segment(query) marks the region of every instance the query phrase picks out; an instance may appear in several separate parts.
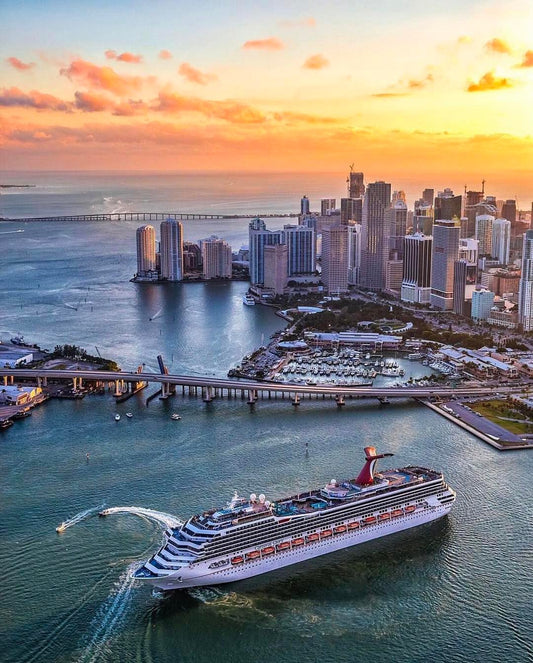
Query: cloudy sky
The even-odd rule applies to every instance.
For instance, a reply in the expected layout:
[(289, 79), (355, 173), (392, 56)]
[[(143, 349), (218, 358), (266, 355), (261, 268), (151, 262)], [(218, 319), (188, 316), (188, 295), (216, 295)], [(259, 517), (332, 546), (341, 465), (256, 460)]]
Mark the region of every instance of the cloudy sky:
[(152, 1), (1, 0), (2, 39), (0, 45), (0, 135), (3, 169), (87, 169), (268, 170), (343, 171), (354, 161), (367, 171), (386, 167), (389, 178), (400, 172), (497, 176), (521, 186), (533, 179), (533, 5), (532, 0), (348, 0)]

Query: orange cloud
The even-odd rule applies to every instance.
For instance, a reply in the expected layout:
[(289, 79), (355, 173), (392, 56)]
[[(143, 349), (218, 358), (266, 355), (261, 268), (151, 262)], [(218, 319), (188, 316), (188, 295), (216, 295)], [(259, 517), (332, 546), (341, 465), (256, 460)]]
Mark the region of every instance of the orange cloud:
[(75, 91), (75, 104), (76, 108), (85, 112), (98, 112), (108, 110), (114, 110), (115, 106), (115, 102), (102, 95), (89, 92), (85, 92)]
[(79, 82), (90, 88), (106, 90), (119, 96), (123, 96), (137, 90), (141, 87), (143, 81), (140, 77), (126, 76), (120, 75), (111, 68), (106, 66), (101, 67), (80, 59), (71, 62), (70, 67), (60, 69), (60, 74), (65, 76), (73, 81)]
[(164, 49), (160, 51), (158, 57), (161, 59), (165, 60), (172, 59), (173, 56), (171, 52), (165, 49)]
[(376, 93), (371, 95), (372, 97), (381, 98), (385, 98), (402, 97), (409, 96), (408, 93), (392, 92), (385, 92), (381, 93)]
[(128, 52), (124, 52), (118, 55), (114, 50), (106, 50), (105, 53), (106, 58), (119, 61), (130, 63), (142, 63), (142, 56), (134, 54)]
[(269, 51), (282, 50), (284, 46), (283, 42), (278, 39), (274, 37), (270, 37), (265, 39), (259, 40), (251, 40), (247, 41), (243, 44), (242, 48), (248, 50), (256, 49), (261, 50), (271, 50)]
[(279, 24), (282, 27), (292, 28), (305, 27), (311, 27), (311, 28), (316, 26), (316, 20), (312, 17), (306, 17), (308, 18), (303, 18), (299, 20), (288, 20), (280, 21)]
[(52, 95), (33, 90), (28, 93), (26, 93), (15, 87), (0, 91), (0, 106), (9, 107), (16, 107), (31, 108), (41, 110), (67, 111), (71, 110), (71, 104), (60, 99)]
[(208, 73), (204, 73), (199, 70), (195, 68), (187, 62), (183, 62), (178, 69), (178, 73), (184, 77), (187, 81), (198, 84), (202, 85), (206, 85), (210, 82), (217, 80), (217, 76), (213, 74)]
[(157, 104), (153, 108), (154, 110), (171, 113), (182, 112), (199, 112), (207, 117), (225, 120), (231, 123), (242, 124), (256, 124), (265, 122), (266, 118), (260, 111), (243, 103), (230, 101), (221, 101), (205, 100), (194, 97), (185, 97), (180, 95), (167, 92), (160, 92)]
[(498, 53), (503, 54), (511, 54), (511, 49), (509, 45), (503, 40), (499, 38), (494, 38), (485, 43), (485, 49), (490, 52)]
[(31, 62), (32, 63), (25, 63), (15, 57), (9, 57), (6, 61), (14, 68), (20, 71), (28, 70), (35, 67), (35, 63)]
[(519, 68), (526, 68), (533, 67), (533, 50), (529, 50), (524, 54), (523, 61), (518, 65), (516, 66)]
[(285, 122), (288, 124), (302, 123), (307, 124), (338, 124), (343, 120), (335, 118), (311, 115), (303, 113), (299, 113), (287, 111), (282, 111), (280, 112), (273, 113), (272, 118), (279, 122)]
[(425, 78), (421, 79), (412, 79), (408, 81), (407, 86), (410, 89), (421, 89), (425, 87), (430, 83), (434, 81), (434, 76), (430, 73)]
[(467, 92), (475, 92), (497, 90), (505, 88), (509, 88), (513, 86), (512, 82), (510, 79), (502, 77), (495, 77), (492, 72), (488, 72), (480, 78), (479, 83), (470, 83), (467, 88)]
[(306, 60), (302, 66), (303, 68), (313, 70), (318, 70), (322, 69), (326, 67), (330, 64), (328, 60), (321, 54), (315, 54), (306, 59)]

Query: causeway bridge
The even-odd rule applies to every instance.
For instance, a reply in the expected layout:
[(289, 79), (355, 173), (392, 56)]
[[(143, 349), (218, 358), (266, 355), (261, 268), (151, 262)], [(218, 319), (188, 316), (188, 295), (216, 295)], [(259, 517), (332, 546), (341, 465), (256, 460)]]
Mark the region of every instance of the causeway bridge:
[(128, 221), (142, 222), (151, 221), (162, 221), (170, 218), (182, 221), (185, 220), (217, 220), (247, 218), (255, 218), (259, 216), (262, 218), (287, 218), (298, 217), (299, 213), (270, 213), (266, 214), (248, 213), (222, 214), (182, 212), (117, 212), (113, 213), (37, 217), (17, 218), (2, 218), (0, 220), (8, 222), (59, 222), (63, 221), (86, 222), (105, 222)]
[[(2, 368), (0, 372), (0, 384), (11, 384), (20, 379), (31, 380), (39, 386), (46, 387), (49, 380), (71, 382), (75, 391), (82, 389), (84, 382), (112, 387), (117, 398), (138, 388), (140, 384), (155, 383), (161, 386), (160, 398), (167, 398), (180, 389), (183, 395), (187, 394), (194, 397), (201, 396), (204, 402), (210, 402), (217, 398), (240, 398), (252, 405), (259, 399), (289, 398), (296, 407), (303, 398), (314, 399), (334, 399), (338, 407), (344, 405), (347, 398), (366, 398), (377, 399), (383, 402), (396, 398), (433, 399), (446, 399), (452, 397), (470, 397), (490, 395), (494, 394), (494, 386), (488, 386), (452, 388), (448, 386), (440, 387), (375, 387), (361, 386), (292, 384), (275, 382), (196, 376), (139, 372), (119, 372), (95, 370), (35, 369), (22, 369)], [(500, 386), (497, 390), (501, 393), (520, 392), (522, 385), (513, 386)]]

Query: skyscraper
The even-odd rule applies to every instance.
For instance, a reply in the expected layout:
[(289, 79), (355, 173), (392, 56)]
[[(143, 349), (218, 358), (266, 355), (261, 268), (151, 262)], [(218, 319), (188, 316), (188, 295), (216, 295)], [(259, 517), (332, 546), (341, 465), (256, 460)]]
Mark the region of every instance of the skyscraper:
[(492, 230), (492, 256), (498, 259), (501, 264), (506, 265), (509, 263), (510, 255), (511, 228), (511, 221), (504, 218), (499, 218), (494, 220)]
[(430, 300), (431, 284), (432, 237), (424, 235), (420, 233), (404, 237), (403, 279), (401, 289), (401, 300), (422, 304), (428, 304)]
[(183, 279), (183, 228), (181, 223), (174, 219), (170, 218), (160, 223), (160, 232), (161, 242), (160, 246), (161, 260), (161, 278), (171, 281), (179, 281)]
[(307, 274), (307, 275), (314, 274), (316, 267), (316, 240), (313, 228), (303, 226), (285, 225), (283, 231), (283, 242), (287, 245), (288, 259), (288, 276), (302, 275)]
[(250, 279), (252, 285), (262, 285), (264, 282), (264, 247), (283, 243), (282, 231), (267, 231), (265, 222), (258, 217), (249, 222), (249, 247)]
[(486, 290), (477, 290), (473, 292), (472, 301), (472, 306), (471, 317), (476, 322), (481, 322), (487, 320), (490, 314), (494, 301), (494, 292)]
[(434, 218), (434, 211), (432, 206), (424, 205), (416, 205), (413, 216), (413, 233), (421, 233), (425, 235), (432, 235), (432, 230)]
[(517, 214), (516, 201), (513, 199), (509, 199), (505, 201), (502, 207), (501, 213), (501, 217), (510, 221), (511, 225), (515, 224), (517, 220)]
[(431, 206), (432, 208), (434, 201), (434, 189), (430, 188), (425, 188), (422, 194), (422, 200), (425, 206)]
[(399, 260), (403, 257), (404, 245), (404, 238), (406, 234), (407, 220), (407, 206), (404, 200), (398, 198), (390, 207), (385, 210), (385, 221), (389, 234), (389, 242), (390, 258), (394, 257), (394, 253)]
[(310, 210), (310, 205), (308, 197), (305, 194), (301, 199), (301, 207), (300, 211), (301, 215), (309, 214)]
[(365, 191), (364, 178), (364, 174), (361, 172), (356, 172), (352, 171), (349, 173), (348, 186), (348, 194), (349, 198), (363, 198)]
[(213, 236), (202, 241), (201, 249), (202, 251), (203, 275), (203, 279), (224, 278), (231, 278), (232, 274), (232, 254), (231, 247), (226, 241), (215, 236)]
[(321, 199), (321, 216), (329, 216), (336, 208), (336, 199), (331, 198)]
[(519, 300), (518, 304), (519, 318), (519, 322), (522, 326), (524, 331), (528, 332), (533, 330), (533, 230), (527, 230), (523, 235), (522, 258), (522, 265), (519, 292)]
[(341, 198), (340, 219), (341, 224), (347, 224), (351, 221), (355, 221), (357, 223), (361, 223), (362, 217), (362, 210), (363, 200), (360, 198)]
[(462, 199), (461, 195), (455, 196), (452, 190), (446, 187), (441, 193), (440, 191), (434, 201), (434, 221), (443, 219), (448, 220), (455, 218), (453, 217), (461, 218), (462, 210)]
[(283, 244), (264, 246), (264, 287), (272, 291), (274, 295), (283, 294), (288, 278), (288, 273), (287, 269), (288, 261), (287, 245)]
[(361, 224), (350, 224), (347, 226), (348, 238), (348, 283), (352, 285), (358, 285), (360, 278), (361, 254), (361, 232), (362, 228)]
[(322, 252), (321, 256), (322, 274), (322, 282), (329, 293), (341, 293), (347, 291), (348, 287), (348, 228), (344, 225), (332, 225), (323, 229), (322, 236)]
[(136, 235), (137, 257), (137, 275), (142, 277), (146, 276), (148, 272), (154, 272), (156, 269), (155, 231), (152, 225), (144, 225), (136, 229)]
[(370, 289), (385, 289), (386, 273), (386, 262), (389, 256), (389, 229), (386, 224), (385, 217), (385, 210), (390, 206), (391, 184), (381, 181), (367, 185), (363, 206), (361, 264), (361, 285)]
[(453, 306), (453, 295), (454, 263), (458, 259), (460, 227), (459, 221), (440, 220), (435, 222), (433, 229), (432, 264), (430, 305), (441, 310), (451, 310)]
[(487, 214), (476, 215), (475, 226), (475, 237), (479, 242), (479, 255), (483, 256), (487, 255), (492, 256), (493, 223), (495, 219), (494, 216)]

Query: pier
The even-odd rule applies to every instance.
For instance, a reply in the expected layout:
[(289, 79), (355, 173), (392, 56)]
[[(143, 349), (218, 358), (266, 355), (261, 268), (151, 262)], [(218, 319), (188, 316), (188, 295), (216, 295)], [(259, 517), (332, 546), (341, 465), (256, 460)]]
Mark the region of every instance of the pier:
[[(162, 221), (168, 219), (175, 219), (180, 221), (199, 220), (217, 220), (245, 218), (257, 218), (258, 213), (245, 213), (223, 214), (180, 212), (119, 212), (117, 213), (108, 213), (94, 214), (15, 218), (3, 218), (2, 221), (11, 222), (60, 222), (64, 221), (73, 222), (111, 222), (132, 221), (139, 222)], [(259, 214), (263, 218), (291, 218), (300, 216), (296, 213), (280, 213)]]

